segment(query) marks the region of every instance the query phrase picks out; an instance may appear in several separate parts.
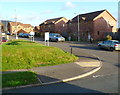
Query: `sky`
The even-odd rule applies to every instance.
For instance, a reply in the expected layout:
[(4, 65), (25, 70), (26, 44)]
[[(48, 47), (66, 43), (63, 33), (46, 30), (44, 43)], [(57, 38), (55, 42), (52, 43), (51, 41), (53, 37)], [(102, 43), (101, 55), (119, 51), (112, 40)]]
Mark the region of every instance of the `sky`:
[(18, 2), (14, 0), (2, 0), (2, 2), (0, 2), (0, 19), (2, 20), (6, 20), (15, 21), (15, 14), (17, 17), (17, 21), (26, 24), (30, 24), (34, 26), (37, 26), (46, 20), (49, 19), (60, 17), (64, 17), (68, 19), (72, 19), (74, 17), (79, 14), (82, 14), (97, 11), (107, 9), (117, 20), (118, 18), (118, 10), (118, 1), (116, 0), (111, 1), (111, 0), (104, 2), (97, 2), (94, 0), (87, 0), (87, 2), (83, 2), (82, 0), (78, 1), (79, 0), (61, 0), (57, 1), (51, 0), (53, 1), (46, 0), (48, 1), (44, 0), (39, 1), (37, 0), (31, 0), (33, 1), (24, 0), (18, 1)]

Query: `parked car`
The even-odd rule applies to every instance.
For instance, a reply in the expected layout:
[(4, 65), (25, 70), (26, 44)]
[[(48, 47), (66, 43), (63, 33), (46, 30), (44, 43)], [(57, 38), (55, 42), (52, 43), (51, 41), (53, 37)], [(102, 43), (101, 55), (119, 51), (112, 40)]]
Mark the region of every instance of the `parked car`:
[(65, 41), (65, 38), (60, 35), (61, 34), (55, 33), (50, 33), (49, 36), (49, 40), (52, 41)]
[(12, 34), (8, 32), (8, 33), (5, 34), (10, 35)]
[(22, 36), (22, 37), (29, 38), (30, 34), (26, 33), (25, 32)]
[(7, 41), (6, 37), (2, 37), (2, 42), (7, 42)]
[(115, 50), (120, 50), (120, 42), (116, 40), (105, 40), (107, 41), (98, 42), (98, 47), (101, 48), (107, 49), (112, 51)]
[(28, 38), (30, 35), (31, 34), (25, 33), (19, 33), (19, 37), (23, 37)]
[(17, 36), (21, 37), (23, 37), (21, 36), (25, 33), (19, 33), (19, 35)]

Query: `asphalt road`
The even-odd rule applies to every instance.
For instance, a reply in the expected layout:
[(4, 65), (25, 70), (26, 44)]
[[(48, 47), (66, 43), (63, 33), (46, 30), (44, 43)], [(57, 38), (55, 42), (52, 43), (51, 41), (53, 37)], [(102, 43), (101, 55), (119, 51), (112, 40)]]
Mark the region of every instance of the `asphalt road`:
[[(50, 42), (50, 46), (55, 46), (60, 48), (66, 51), (71, 52), (71, 46), (72, 48), (72, 52), (76, 54), (77, 56), (77, 53), (88, 54), (93, 54), (98, 56), (101, 60), (103, 64), (102, 68), (97, 72), (87, 77), (80, 79), (72, 81), (65, 83), (60, 83), (48, 85), (35, 87), (24, 88), (12, 90), (7, 90), (2, 92), (5, 93), (118, 93), (118, 70), (120, 66), (119, 64), (118, 66), (118, 55), (120, 55), (120, 52), (117, 51), (113, 52), (105, 50), (99, 49), (96, 44), (79, 43), (81, 44), (76, 43), (58, 42)], [(37, 42), (44, 44), (44, 42), (37, 39), (38, 40)]]

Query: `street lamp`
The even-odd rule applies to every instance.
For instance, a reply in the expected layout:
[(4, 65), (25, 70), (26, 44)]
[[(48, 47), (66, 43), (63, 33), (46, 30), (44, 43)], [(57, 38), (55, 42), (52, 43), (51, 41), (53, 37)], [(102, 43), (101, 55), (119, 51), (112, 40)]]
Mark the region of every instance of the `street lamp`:
[(15, 11), (15, 17), (16, 27), (15, 31), (16, 37), (16, 39), (18, 39), (17, 32), (17, 20), (16, 9), (14, 9)]
[[(80, 20), (79, 19), (79, 15), (77, 16), (78, 22), (78, 41), (80, 41), (80, 27), (79, 24), (80, 26), (79, 22)], [(74, 14), (76, 14), (75, 12)]]

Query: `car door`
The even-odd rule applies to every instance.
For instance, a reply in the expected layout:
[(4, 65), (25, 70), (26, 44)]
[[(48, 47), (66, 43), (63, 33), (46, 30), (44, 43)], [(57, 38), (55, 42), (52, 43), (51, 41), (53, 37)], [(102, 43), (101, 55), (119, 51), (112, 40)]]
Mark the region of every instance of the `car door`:
[(106, 41), (103, 41), (102, 44), (102, 48), (106, 48)]
[(112, 44), (113, 46), (112, 41), (107, 41), (106, 45), (106, 49), (110, 50), (111, 48), (112, 46), (113, 48)]
[(107, 49), (108, 49), (108, 45), (109, 41), (104, 41), (104, 48)]

